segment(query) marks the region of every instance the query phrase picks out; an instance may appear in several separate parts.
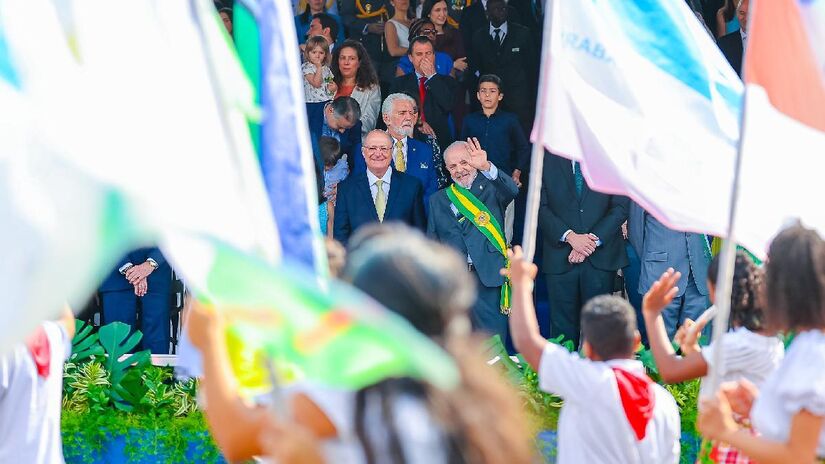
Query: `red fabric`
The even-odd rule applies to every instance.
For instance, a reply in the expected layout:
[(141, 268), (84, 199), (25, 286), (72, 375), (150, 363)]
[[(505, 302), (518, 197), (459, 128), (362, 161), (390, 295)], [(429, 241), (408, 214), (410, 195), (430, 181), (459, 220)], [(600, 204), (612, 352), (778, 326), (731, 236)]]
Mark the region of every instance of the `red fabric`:
[(651, 379), (646, 376), (638, 376), (622, 369), (613, 367), (612, 369), (616, 378), (618, 388), (623, 408), (626, 416), (636, 436), (637, 440), (641, 441), (645, 437), (647, 425), (652, 418), (655, 404), (655, 397)]
[(424, 108), (424, 104), (426, 97), (426, 90), (425, 83), (427, 78), (423, 76), (419, 78), (419, 98), (420, 104), (419, 113), (421, 121), (425, 121)]
[(355, 84), (348, 86), (346, 86), (342, 84), (342, 85), (338, 86), (338, 89), (335, 98), (336, 98), (344, 96), (350, 97), (355, 88)]
[(27, 339), (26, 344), (35, 364), (39, 376), (43, 378), (47, 378), (49, 374), (50, 360), (51, 356), (50, 351), (50, 347), (48, 338), (44, 328), (41, 326)]

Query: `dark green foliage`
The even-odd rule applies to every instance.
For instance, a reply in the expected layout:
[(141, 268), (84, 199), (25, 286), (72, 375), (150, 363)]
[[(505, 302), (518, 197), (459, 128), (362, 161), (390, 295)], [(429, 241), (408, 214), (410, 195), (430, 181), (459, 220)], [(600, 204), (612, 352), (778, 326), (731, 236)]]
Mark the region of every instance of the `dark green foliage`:
[(196, 380), (180, 382), (174, 380), (172, 368), (151, 366), (149, 351), (127, 355), (140, 341), (142, 335), (138, 330), (130, 335), (128, 325), (114, 323), (100, 328), (98, 335), (89, 327), (79, 327), (73, 342), (73, 354), (64, 369), (64, 389), (62, 427), (65, 454), (68, 460), (91, 462), (93, 455), (116, 436), (125, 436), (126, 453), (131, 456), (162, 454), (165, 462), (186, 462), (185, 453), (190, 442), (197, 442), (197, 462), (220, 462), (220, 455), (209, 434), (201, 412), (197, 408), (195, 397), (197, 386)]

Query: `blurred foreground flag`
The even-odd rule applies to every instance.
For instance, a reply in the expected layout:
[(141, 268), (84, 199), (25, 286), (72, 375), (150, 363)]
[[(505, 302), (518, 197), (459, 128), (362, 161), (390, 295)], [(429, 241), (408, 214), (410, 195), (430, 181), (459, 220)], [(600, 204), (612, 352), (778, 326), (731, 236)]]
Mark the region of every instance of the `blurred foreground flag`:
[(702, 25), (683, 1), (665, 0), (553, 0), (547, 10), (545, 42), (542, 63), (542, 82), (532, 139), (556, 154), (581, 162), (589, 186), (595, 190), (629, 196), (671, 228), (723, 235), (727, 229), (743, 85)]
[(738, 242), (756, 252), (764, 252), (775, 234), (789, 222), (799, 219), (825, 236), (825, 183), (822, 176), (825, 171), (825, 40), (825, 0), (752, 0), (750, 4), (749, 34), (744, 66), (744, 77), (746, 84), (746, 107), (735, 236)]
[(277, 224), (283, 256), (323, 275), (327, 274), (326, 257), (322, 243), (318, 213), (317, 175), (308, 128), (300, 68), (300, 51), (296, 38), (293, 13), (289, 0), (240, 0), (235, 3), (234, 32), (239, 55), (250, 80), (256, 88), (256, 93), (262, 112), (260, 124), (251, 126), (268, 195), (271, 214)]
[(195, 241), (188, 238), (182, 242), (171, 241), (176, 260), (185, 264), (188, 283), (195, 297), (204, 304), (211, 305), (224, 314), (231, 339), (243, 340), (243, 349), (252, 351), (279, 364), (293, 367), (304, 377), (328, 386), (352, 389), (359, 389), (389, 377), (412, 377), (426, 381), (438, 387), (448, 389), (456, 385), (458, 380), (456, 366), (447, 354), (404, 320), (353, 288), (335, 281), (329, 282), (329, 291), (320, 290), (316, 276), (293, 265), (283, 264), (277, 267), (211, 239)]

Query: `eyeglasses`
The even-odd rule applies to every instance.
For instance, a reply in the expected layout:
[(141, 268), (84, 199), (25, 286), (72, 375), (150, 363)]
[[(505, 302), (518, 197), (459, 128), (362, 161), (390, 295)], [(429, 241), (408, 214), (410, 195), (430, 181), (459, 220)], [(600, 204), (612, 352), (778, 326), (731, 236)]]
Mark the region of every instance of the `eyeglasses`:
[(369, 153), (381, 152), (382, 153), (388, 153), (391, 151), (392, 147), (388, 146), (364, 146), (363, 148)]
[(423, 35), (427, 35), (436, 34), (437, 31), (434, 29), (421, 29), (420, 32)]

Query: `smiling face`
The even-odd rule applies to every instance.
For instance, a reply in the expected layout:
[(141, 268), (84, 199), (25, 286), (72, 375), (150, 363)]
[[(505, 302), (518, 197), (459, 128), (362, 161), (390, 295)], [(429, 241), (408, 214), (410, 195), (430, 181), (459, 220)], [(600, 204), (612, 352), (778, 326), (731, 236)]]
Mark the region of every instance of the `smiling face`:
[(434, 25), (441, 27), (447, 22), (448, 12), (447, 5), (446, 1), (442, 1), (435, 3), (428, 17), (432, 20)]
[(343, 78), (354, 78), (356, 75), (360, 65), (360, 61), (356, 49), (349, 47), (344, 47), (340, 49), (338, 60), (338, 67)]
[(383, 119), (387, 127), (388, 131), (394, 138), (399, 139), (412, 136), (415, 122), (417, 118), (417, 112), (415, 102), (408, 100), (398, 100), (393, 102), (391, 110), (389, 114), (384, 114)]
[(426, 59), (433, 61), (434, 59), (434, 51), (431, 43), (414, 42), (411, 49), (410, 58), (416, 72), (422, 75), (420, 64)]
[(369, 133), (365, 139), (363, 144), (362, 151), (368, 170), (377, 177), (383, 177), (390, 165), (391, 158), (392, 140), (388, 134), (379, 130), (374, 130)]
[(747, 33), (748, 12), (749, 0), (740, 0), (737, 9), (736, 14), (737, 12), (737, 18), (740, 24), (740, 28)]
[(470, 157), (466, 150), (463, 142), (450, 145), (444, 155), (445, 164), (453, 181), (465, 188), (469, 188), (478, 171), (470, 165)]

